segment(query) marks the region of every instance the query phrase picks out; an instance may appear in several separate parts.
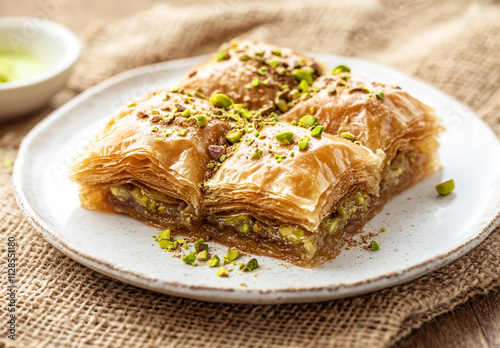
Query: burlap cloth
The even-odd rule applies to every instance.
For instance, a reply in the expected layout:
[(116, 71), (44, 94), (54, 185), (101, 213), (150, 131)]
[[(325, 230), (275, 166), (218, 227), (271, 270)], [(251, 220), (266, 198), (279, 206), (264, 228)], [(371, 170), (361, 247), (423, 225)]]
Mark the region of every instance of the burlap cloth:
[[(214, 304), (166, 296), (125, 284), (101, 275), (66, 257), (42, 239), (24, 218), (16, 205), (11, 188), (11, 169), (2, 167), (0, 171), (0, 223), (3, 239), (1, 244), (2, 260), (6, 260), (6, 236), (17, 236), (19, 288), (17, 314), (17, 341), (6, 340), (5, 329), (0, 342), (20, 347), (65, 346), (86, 346), (147, 347), (159, 345), (180, 346), (295, 346), (384, 347), (389, 346), (433, 317), (450, 310), (477, 294), (483, 294), (500, 284), (500, 229), (495, 230), (484, 243), (454, 263), (413, 282), (363, 296), (315, 304), (263, 306)], [(363, 57), (381, 62), (423, 79), (452, 95), (473, 109), (500, 135), (500, 4), (496, 2), (442, 1), (420, 1), (416, 3), (397, 1), (344, 6), (310, 1), (303, 3), (243, 3), (227, 0), (217, 5), (174, 9), (163, 4), (120, 22), (93, 24), (84, 39), (83, 54), (66, 89), (56, 96), (49, 107), (27, 120), (2, 126), (0, 132), (0, 156), (15, 159), (17, 149), (24, 135), (36, 122), (74, 95), (114, 74), (140, 65), (211, 52), (223, 41), (239, 36), (265, 40), (302, 50)], [(6, 276), (2, 276), (2, 289), (6, 288)]]

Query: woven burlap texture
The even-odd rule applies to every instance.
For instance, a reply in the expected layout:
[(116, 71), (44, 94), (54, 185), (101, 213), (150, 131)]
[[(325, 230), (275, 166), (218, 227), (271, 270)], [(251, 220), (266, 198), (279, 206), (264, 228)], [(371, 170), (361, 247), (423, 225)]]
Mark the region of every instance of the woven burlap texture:
[[(253, 306), (207, 303), (163, 295), (124, 284), (99, 274), (65, 256), (41, 238), (23, 217), (15, 202), (11, 186), (11, 167), (0, 169), (0, 226), (4, 241), (9, 236), (17, 237), (19, 286), (17, 315), (17, 341), (6, 340), (4, 332), (0, 341), (7, 346), (30, 347), (65, 347), (110, 346), (117, 347), (190, 346), (309, 347), (387, 347), (434, 317), (450, 310), (477, 294), (484, 294), (500, 284), (500, 229), (496, 229), (484, 243), (457, 261), (416, 281), (367, 295), (315, 304)], [(224, 41), (237, 36), (264, 40), (302, 50), (356, 56), (381, 62), (418, 77), (442, 89), (470, 107), (500, 135), (500, 3), (459, 1), (398, 1), (352, 5), (336, 5), (319, 2), (240, 3), (233, 0), (227, 0), (221, 4), (183, 8), (161, 5), (115, 23), (93, 24), (87, 32), (82, 56), (66, 88), (57, 95), (46, 109), (24, 121), (2, 126), (0, 133), (0, 156), (14, 159), (22, 138), (31, 127), (52, 110), (83, 90), (117, 73), (141, 65), (210, 52)], [(1, 242), (2, 257), (6, 257), (6, 242)], [(2, 289), (6, 288), (6, 277), (2, 277)]]

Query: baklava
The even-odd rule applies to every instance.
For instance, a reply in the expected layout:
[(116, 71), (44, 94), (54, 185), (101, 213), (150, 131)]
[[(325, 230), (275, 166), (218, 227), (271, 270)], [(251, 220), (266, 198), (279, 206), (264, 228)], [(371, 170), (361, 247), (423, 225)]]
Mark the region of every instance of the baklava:
[(198, 238), (206, 238), (249, 253), (274, 257), (304, 267), (316, 266), (337, 256), (347, 241), (362, 230), (364, 224), (379, 211), (391, 197), (430, 174), (440, 165), (437, 156), (437, 137), (441, 129), (433, 110), (399, 89), (352, 76), (345, 66), (325, 75), (323, 65), (288, 49), (238, 39), (226, 45), (208, 62), (191, 73), (174, 89), (154, 92), (135, 102), (113, 117), (72, 166), (72, 179), (79, 184), (82, 204), (85, 208), (126, 214), (155, 227)]

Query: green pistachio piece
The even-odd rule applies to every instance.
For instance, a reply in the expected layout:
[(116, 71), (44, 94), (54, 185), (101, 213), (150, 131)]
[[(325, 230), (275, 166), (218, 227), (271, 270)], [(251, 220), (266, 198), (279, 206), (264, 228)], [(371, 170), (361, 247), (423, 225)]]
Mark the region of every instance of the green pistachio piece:
[(275, 59), (274, 59), (269, 62), (269, 66), (273, 67), (271, 68), (276, 68), (278, 61)]
[(325, 128), (324, 126), (316, 126), (315, 128), (311, 130), (311, 135), (314, 137), (320, 137)]
[(226, 95), (224, 94), (215, 94), (211, 96), (209, 100), (214, 106), (227, 109), (228, 108), (234, 104), (233, 100)]
[(318, 122), (318, 118), (311, 115), (307, 114), (300, 119), (299, 126), (302, 127), (311, 127), (316, 126)]
[(199, 239), (194, 243), (195, 251), (199, 253), (200, 252), (204, 250), (208, 250), (208, 243), (207, 245), (204, 241), (204, 239)]
[(223, 267), (219, 267), (221, 268), (216, 272), (217, 276), (222, 277), (228, 277), (229, 275), (228, 271)]
[(250, 224), (248, 223), (246, 223), (242, 225), (238, 230), (238, 231), (242, 233), (246, 233), (250, 232), (251, 228)]
[(207, 117), (203, 115), (200, 115), (196, 116), (196, 119), (198, 123), (198, 126), (201, 128), (205, 126), (207, 122)]
[(242, 268), (242, 271), (246, 272), (251, 271), (259, 267), (257, 259), (253, 258)]
[(170, 92), (175, 93), (179, 91), (181, 89), (178, 87), (174, 88), (173, 87), (170, 91)]
[(437, 191), (439, 195), (447, 195), (451, 193), (455, 187), (454, 181), (453, 179), (436, 185), (436, 191)]
[(304, 80), (305, 81), (309, 84), (307, 85), (312, 85), (313, 81), (313, 78), (311, 74), (305, 70), (301, 69), (297, 69), (293, 70), (292, 74), (299, 82)]
[(252, 113), (249, 111), (245, 109), (242, 109), (239, 114), (240, 114), (241, 117), (245, 119), (251, 119), (252, 117)]
[(229, 131), (228, 132), (226, 135), (226, 139), (232, 144), (239, 142), (244, 133), (244, 129), (233, 129)]
[(252, 80), (251, 83), (252, 86), (255, 87), (259, 86), (260, 82), (260, 79), (258, 78), (256, 78)]
[(191, 111), (190, 109), (186, 109), (182, 114), (182, 116), (187, 117), (189, 117), (191, 115)]
[(279, 122), (279, 116), (273, 112), (273, 113), (270, 114), (272, 115), (269, 115), (270, 120), (277, 122)]
[(179, 131), (178, 134), (180, 136), (185, 136), (187, 134), (188, 130), (186, 129)]
[(186, 255), (182, 258), (182, 262), (183, 261), (187, 264), (192, 264), (195, 260), (196, 258), (195, 251), (192, 252)]
[(272, 54), (279, 56), (283, 55), (282, 54), (282, 51), (280, 50), (274, 50), (273, 49)]
[(306, 137), (299, 139), (298, 145), (300, 150), (305, 150), (307, 146), (310, 139), (309, 135), (308, 137), (307, 135)]
[(168, 241), (171, 237), (171, 230), (169, 229), (164, 230), (163, 232), (159, 233), (157, 238), (160, 240), (163, 239), (167, 239)]
[(386, 227), (382, 227), (381, 230), (381, 232), (386, 232), (387, 230), (387, 228)]
[(279, 75), (285, 75), (287, 71), (285, 67), (281, 66), (277, 66), (279, 67), (276, 67), (276, 73)]
[(354, 140), (355, 138), (355, 137), (352, 133), (348, 132), (342, 132), (340, 133), (341, 137), (342, 137), (349, 140)]
[(310, 92), (309, 85), (305, 80), (301, 80), (298, 86), (298, 88), (304, 93), (308, 93)]
[(209, 259), (207, 263), (209, 267), (215, 267), (219, 265), (220, 261), (220, 260), (216, 254), (215, 256), (213, 256), (210, 260)]
[(266, 75), (267, 71), (267, 67), (265, 66), (261, 66), (257, 71), (259, 75)]
[(228, 60), (230, 57), (230, 55), (228, 51), (226, 50), (221, 50), (220, 52), (219, 50), (217, 57), (217, 61), (219, 61)]
[(204, 250), (202, 251), (196, 255), (196, 260), (202, 261), (206, 261), (208, 258), (208, 254), (207, 250)]
[(280, 111), (285, 112), (289, 110), (286, 100), (280, 98), (276, 98), (275, 103), (277, 107)]
[(261, 150), (257, 150), (252, 154), (251, 158), (253, 159), (257, 159), (261, 157), (262, 153), (262, 151)]
[(281, 144), (283, 145), (287, 145), (291, 143), (293, 139), (293, 132), (289, 131), (286, 131), (275, 135), (275, 139)]
[(232, 261), (236, 260), (239, 256), (239, 251), (235, 249), (230, 249), (228, 252), (228, 253), (225, 258), (230, 261)]
[(177, 241), (173, 242), (169, 240), (163, 239), (158, 242), (159, 246), (163, 249), (167, 249), (169, 251), (173, 251), (177, 250), (178, 243)]
[(385, 96), (383, 91), (380, 92), (376, 94), (377, 99), (382, 100), (384, 100)]
[(332, 74), (339, 74), (343, 72), (351, 72), (350, 68), (344, 65), (339, 65), (333, 69)]
[(372, 241), (371, 245), (371, 249), (374, 251), (378, 250), (380, 249), (380, 245), (375, 241)]
[(361, 90), (366, 93), (372, 93), (372, 91), (368, 88), (366, 87), (362, 87)]
[(249, 54), (244, 53), (238, 58), (242, 61), (247, 61), (252, 58), (248, 55)]

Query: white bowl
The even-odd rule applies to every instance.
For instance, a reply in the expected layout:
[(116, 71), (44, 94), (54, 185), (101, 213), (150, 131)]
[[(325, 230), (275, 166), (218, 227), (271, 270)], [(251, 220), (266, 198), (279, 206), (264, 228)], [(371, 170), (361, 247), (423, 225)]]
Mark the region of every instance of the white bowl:
[(45, 105), (54, 94), (64, 86), (71, 72), (72, 68), (80, 53), (80, 43), (78, 39), (70, 30), (59, 24), (41, 18), (19, 17), (5, 17), (0, 19), (0, 52), (8, 50), (13, 52), (24, 51), (29, 52), (41, 60), (45, 67), (43, 71), (33, 76), (13, 81), (0, 83), (0, 119), (8, 118), (28, 113)]

